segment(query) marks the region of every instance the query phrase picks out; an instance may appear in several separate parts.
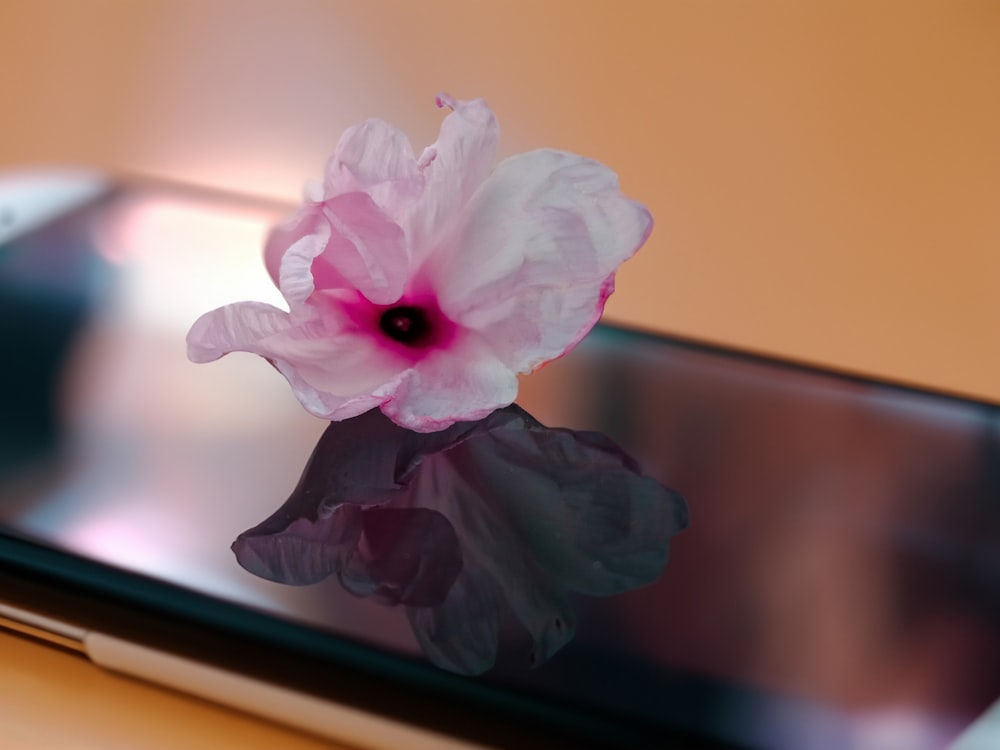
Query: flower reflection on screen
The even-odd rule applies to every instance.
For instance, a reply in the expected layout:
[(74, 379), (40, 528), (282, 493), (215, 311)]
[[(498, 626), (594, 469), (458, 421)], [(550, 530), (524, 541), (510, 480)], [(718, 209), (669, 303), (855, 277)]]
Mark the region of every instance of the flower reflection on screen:
[(399, 427), (377, 410), (331, 425), (322, 436), (293, 494), (274, 515), (239, 536), (233, 547), (240, 565), (260, 577), (287, 584), (306, 586), (335, 574), (347, 591), (388, 604), (404, 606), (414, 634), (428, 658), (442, 668), (476, 675), (492, 668), (506, 631), (501, 625), (514, 616), (533, 643), (524, 663), (539, 666), (572, 639), (576, 622), (569, 593), (606, 597), (653, 582), (666, 564), (670, 539), (687, 525), (687, 506), (679, 495), (642, 474), (636, 462), (602, 434), (544, 427), (518, 406), (510, 406), (476, 422), (461, 422), (441, 432), (418, 434)]

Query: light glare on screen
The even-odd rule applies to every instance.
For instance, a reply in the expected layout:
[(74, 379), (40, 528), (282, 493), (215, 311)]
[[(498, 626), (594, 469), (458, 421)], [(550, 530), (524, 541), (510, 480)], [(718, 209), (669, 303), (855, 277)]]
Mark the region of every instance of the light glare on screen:
[(261, 254), (265, 235), (274, 218), (273, 212), (246, 208), (223, 210), (211, 202), (163, 198), (144, 198), (124, 204), (120, 213), (96, 239), (101, 255), (115, 263), (129, 262), (122, 270), (128, 277), (118, 302), (124, 314), (120, 319), (185, 332), (197, 317), (207, 310), (241, 299), (251, 299), (282, 305), (283, 299), (265, 270)]

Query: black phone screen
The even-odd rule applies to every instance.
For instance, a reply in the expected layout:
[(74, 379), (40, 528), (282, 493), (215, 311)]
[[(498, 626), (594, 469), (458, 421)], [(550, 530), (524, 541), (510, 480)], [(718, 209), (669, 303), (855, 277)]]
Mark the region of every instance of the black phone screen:
[[(496, 668), (476, 680), (540, 700), (746, 749), (937, 747), (946, 745), (1000, 695), (1000, 408), (601, 325), (572, 353), (523, 381), (519, 404), (548, 426), (604, 431), (637, 458), (647, 473), (685, 496), (691, 527), (674, 540), (668, 565), (656, 583), (612, 598), (573, 598), (578, 619), (575, 639), (538, 669), (514, 648)], [(233, 355), (208, 366), (186, 360), (184, 334), (200, 312), (241, 298), (281, 302), (264, 271), (259, 249), (268, 224), (281, 216), (277, 207), (168, 186), (136, 184), (0, 247), (0, 526), (6, 533), (173, 584), (420, 662), (422, 654), (400, 609), (352, 596), (333, 581), (293, 588), (255, 578), (237, 565), (229, 548), (235, 536), (273, 511), (294, 486), (324, 423), (303, 412), (278, 374), (251, 355)]]

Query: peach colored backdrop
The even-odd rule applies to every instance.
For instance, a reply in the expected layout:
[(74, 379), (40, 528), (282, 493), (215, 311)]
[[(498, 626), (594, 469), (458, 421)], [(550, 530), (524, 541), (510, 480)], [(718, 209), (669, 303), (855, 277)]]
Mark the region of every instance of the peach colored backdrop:
[(4, 0), (0, 7), (0, 165), (72, 162), (167, 176), (294, 199), (306, 177), (318, 175), (342, 128), (370, 115), (407, 128), (418, 148), (433, 139), (441, 115), (432, 104), (437, 91), (488, 99), (501, 118), (504, 154), (550, 144), (605, 160), (620, 173), (625, 191), (650, 204), (658, 223), (648, 247), (624, 269), (608, 314), (634, 324), (1000, 399), (1000, 4), (992, 0), (724, 1), (476, 0), (104, 0), (72, 1)]

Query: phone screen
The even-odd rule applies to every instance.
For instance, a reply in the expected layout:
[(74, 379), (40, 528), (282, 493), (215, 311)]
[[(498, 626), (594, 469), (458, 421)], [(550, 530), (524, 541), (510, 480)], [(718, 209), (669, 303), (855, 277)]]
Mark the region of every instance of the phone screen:
[[(998, 407), (832, 374), (613, 327), (598, 327), (572, 353), (522, 381), (519, 404), (547, 426), (604, 431), (639, 460), (646, 473), (684, 495), (690, 508), (691, 527), (673, 540), (669, 564), (654, 584), (615, 597), (574, 599), (578, 619), (575, 639), (538, 669), (516, 651), (480, 680), (523, 694), (746, 748), (938, 748), (955, 738), (1000, 695), (1000, 422)], [(129, 184), (0, 248), (0, 464), (0, 526), (8, 533), (377, 647), (408, 660), (423, 658), (402, 610), (350, 595), (333, 580), (298, 588), (256, 578), (237, 565), (229, 546), (238, 534), (268, 516), (290, 493), (326, 423), (305, 414), (278, 373), (251, 355), (235, 354), (207, 366), (188, 363), (183, 338), (198, 314), (242, 298), (281, 303), (259, 255), (266, 229), (283, 214), (280, 207), (164, 185)]]

